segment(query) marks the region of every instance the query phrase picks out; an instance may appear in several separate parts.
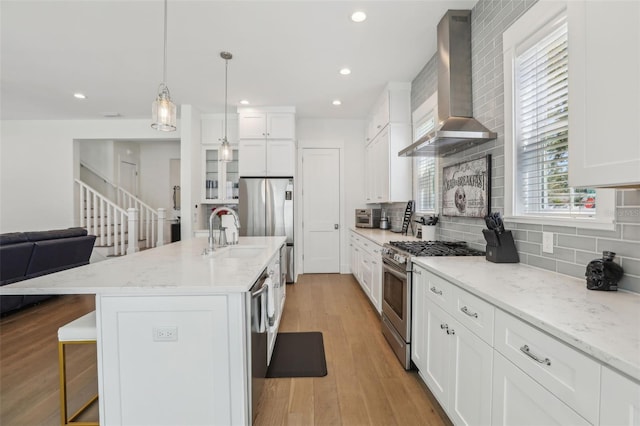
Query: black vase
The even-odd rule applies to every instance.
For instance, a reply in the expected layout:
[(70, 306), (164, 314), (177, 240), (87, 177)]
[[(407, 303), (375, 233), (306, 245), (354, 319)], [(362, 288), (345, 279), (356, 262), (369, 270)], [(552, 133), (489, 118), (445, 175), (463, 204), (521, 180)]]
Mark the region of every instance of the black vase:
[(618, 288), (617, 284), (622, 277), (624, 272), (622, 267), (613, 261), (615, 254), (614, 252), (604, 251), (602, 259), (595, 259), (587, 265), (585, 276), (587, 281), (587, 288), (591, 290), (616, 291)]

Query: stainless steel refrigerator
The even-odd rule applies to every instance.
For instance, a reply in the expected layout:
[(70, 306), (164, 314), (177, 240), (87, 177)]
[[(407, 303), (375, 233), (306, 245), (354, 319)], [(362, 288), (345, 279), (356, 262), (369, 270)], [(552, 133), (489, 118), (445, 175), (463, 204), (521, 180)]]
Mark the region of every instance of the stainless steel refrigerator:
[(293, 178), (280, 178), (249, 177), (239, 179), (239, 198), (238, 207), (240, 222), (240, 236), (286, 236), (286, 259), (281, 266), (286, 273), (286, 280), (290, 283), (294, 281), (294, 237)]

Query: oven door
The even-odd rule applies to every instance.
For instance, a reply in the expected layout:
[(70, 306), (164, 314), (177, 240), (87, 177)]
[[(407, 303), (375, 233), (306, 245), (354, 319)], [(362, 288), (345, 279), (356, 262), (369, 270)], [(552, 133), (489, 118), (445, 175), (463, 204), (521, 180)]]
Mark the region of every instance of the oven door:
[(406, 343), (410, 342), (411, 300), (411, 272), (400, 271), (383, 260), (383, 298), (382, 309), (383, 313)]

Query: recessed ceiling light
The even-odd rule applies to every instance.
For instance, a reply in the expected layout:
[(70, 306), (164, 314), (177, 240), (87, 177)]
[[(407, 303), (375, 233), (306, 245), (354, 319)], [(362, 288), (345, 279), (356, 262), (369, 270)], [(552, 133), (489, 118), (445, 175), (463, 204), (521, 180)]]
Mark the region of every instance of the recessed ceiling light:
[(74, 93), (74, 95), (73, 96), (78, 99), (86, 99), (86, 95), (82, 94), (84, 93), (77, 92), (79, 93)]
[(343, 68), (339, 71), (341, 75), (349, 75), (351, 72), (352, 71), (348, 68)]
[(338, 106), (342, 104), (342, 102), (338, 99), (334, 100), (333, 100), (332, 104), (335, 106)]
[(362, 11), (355, 11), (351, 16), (351, 20), (354, 22), (359, 23), (365, 21), (367, 16), (366, 17), (366, 13)]
[(244, 105), (248, 105), (251, 103), (247, 100), (242, 100), (241, 99), (240, 104)]

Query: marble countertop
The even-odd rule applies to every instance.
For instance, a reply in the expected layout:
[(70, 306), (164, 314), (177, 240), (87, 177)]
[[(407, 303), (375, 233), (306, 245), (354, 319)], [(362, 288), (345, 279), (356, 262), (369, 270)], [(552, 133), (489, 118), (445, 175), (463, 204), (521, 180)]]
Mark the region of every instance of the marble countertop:
[(358, 228), (354, 227), (350, 229), (360, 235), (368, 239), (377, 244), (382, 245), (391, 241), (421, 241), (413, 236), (409, 235), (404, 235), (400, 233), (393, 232), (389, 230), (383, 230), (376, 228)]
[(559, 339), (600, 361), (640, 381), (640, 295), (627, 291), (607, 292), (587, 290), (584, 280), (520, 264), (496, 264), (476, 256), (470, 257), (427, 257), (413, 258), (414, 263), (421, 265), (432, 272)]
[(239, 244), (218, 249), (214, 254), (202, 255), (203, 250), (208, 246), (207, 238), (194, 238), (143, 251), (130, 255), (119, 257), (31, 279), (0, 287), (0, 295), (19, 294), (106, 294), (110, 293), (125, 294), (181, 295), (190, 294), (215, 294), (248, 291), (285, 241), (287, 237), (240, 237)]

